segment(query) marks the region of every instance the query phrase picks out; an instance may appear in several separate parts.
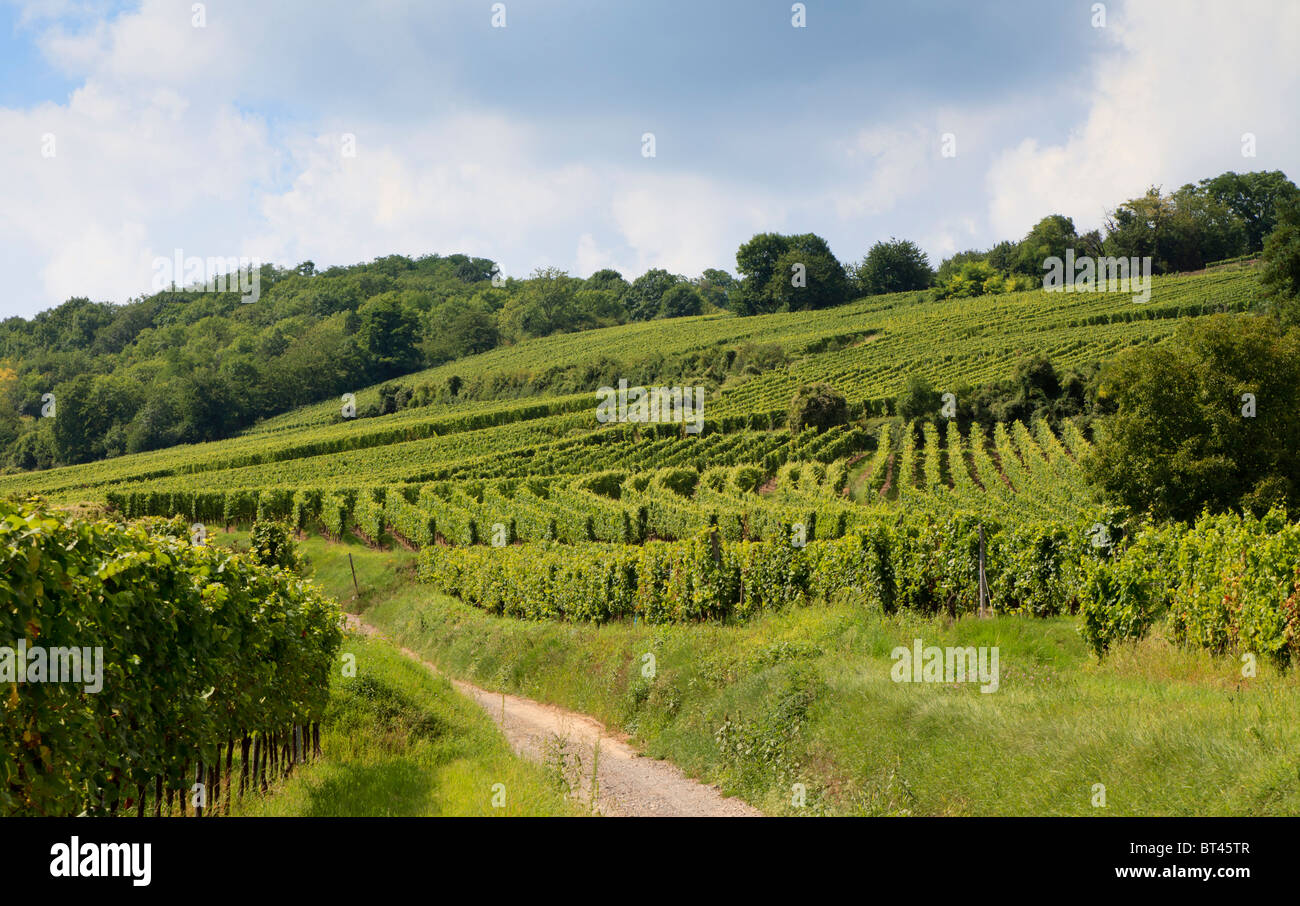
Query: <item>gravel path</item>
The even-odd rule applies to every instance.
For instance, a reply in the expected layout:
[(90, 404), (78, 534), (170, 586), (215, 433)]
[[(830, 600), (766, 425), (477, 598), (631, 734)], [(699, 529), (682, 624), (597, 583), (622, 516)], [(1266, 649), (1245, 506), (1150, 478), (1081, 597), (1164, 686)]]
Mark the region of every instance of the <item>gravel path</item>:
[[(646, 757), (593, 718), (530, 699), (490, 691), (463, 681), (450, 679), (456, 689), (477, 702), (492, 717), (512, 747), (522, 756), (562, 771), (573, 796), (586, 803), (592, 803), (592, 778), (595, 774), (595, 811), (605, 816), (680, 816), (751, 817), (763, 814), (739, 799), (724, 797), (715, 788), (692, 779), (671, 763)], [(347, 614), (348, 627), (369, 635), (382, 636), (379, 630), (354, 615)], [(403, 653), (436, 673), (441, 671), (409, 649), (402, 648)]]

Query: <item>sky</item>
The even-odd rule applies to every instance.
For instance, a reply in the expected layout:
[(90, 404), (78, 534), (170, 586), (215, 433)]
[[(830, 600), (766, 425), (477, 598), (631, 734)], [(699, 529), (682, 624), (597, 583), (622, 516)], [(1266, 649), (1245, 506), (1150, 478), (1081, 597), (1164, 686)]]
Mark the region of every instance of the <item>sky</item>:
[[(935, 264), (953, 252), (1020, 238), (1047, 213), (1070, 215), (1080, 231), (1102, 226), (1108, 209), (1156, 184), (1169, 189), (1223, 172), (1279, 169), (1300, 180), (1300, 3), (1295, 0), (1027, 0), (872, 2), (753, 0), (452, 0), (333, 2), (326, 0), (0, 1), (0, 317), (32, 315), (76, 296), (121, 303), (151, 292), (157, 257), (248, 257), (285, 266), (351, 264), (390, 254), (465, 253), (494, 259), (512, 277), (553, 265), (579, 277), (612, 266), (630, 279), (654, 266), (692, 277), (710, 266), (735, 271), (735, 249), (756, 232), (819, 233), (844, 262), (860, 260), (874, 242), (895, 237), (915, 240)], [(1245, 133), (1253, 134), (1253, 157), (1242, 152)]]

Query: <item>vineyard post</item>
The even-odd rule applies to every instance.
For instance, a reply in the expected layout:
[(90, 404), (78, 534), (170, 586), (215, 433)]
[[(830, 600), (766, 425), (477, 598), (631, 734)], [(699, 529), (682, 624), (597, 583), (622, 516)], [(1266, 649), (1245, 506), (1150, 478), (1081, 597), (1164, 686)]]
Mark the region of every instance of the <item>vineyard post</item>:
[(991, 609), (988, 599), (988, 593), (985, 570), (985, 538), (983, 526), (981, 522), (978, 527), (979, 547), (979, 613), (981, 617), (986, 616), (986, 608)]
[(233, 795), (233, 779), (232, 772), (233, 760), (234, 740), (233, 736), (229, 736), (226, 746), (225, 782), (226, 794), (226, 803), (225, 814), (228, 816), (231, 812), (231, 808)]
[(355, 596), (359, 599), (359, 589), (352, 557), (351, 553), (349, 551), (348, 557), (354, 583), (354, 588)]

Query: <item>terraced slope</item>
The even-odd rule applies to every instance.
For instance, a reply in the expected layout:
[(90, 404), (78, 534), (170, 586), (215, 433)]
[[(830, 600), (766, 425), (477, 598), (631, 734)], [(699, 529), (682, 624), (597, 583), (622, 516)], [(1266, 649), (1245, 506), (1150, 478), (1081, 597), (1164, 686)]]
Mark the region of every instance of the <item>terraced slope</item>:
[[(339, 421), (339, 402), (320, 403), (264, 422), (244, 435), (216, 443), (178, 447), (90, 464), (0, 477), (0, 493), (41, 493), (59, 502), (98, 501), (129, 491), (275, 494), (399, 486), (417, 501), (428, 482), (573, 477), (614, 469), (629, 473), (683, 465), (702, 470), (751, 464), (770, 478), (784, 463), (811, 460), (833, 463), (876, 452), (878, 433), (866, 430), (814, 441), (776, 431), (794, 388), (809, 381), (827, 381), (844, 390), (859, 416), (881, 411), (912, 374), (925, 375), (941, 388), (1006, 376), (1025, 355), (1045, 353), (1060, 367), (1107, 357), (1126, 346), (1159, 342), (1172, 334), (1181, 319), (1210, 312), (1250, 308), (1258, 296), (1253, 271), (1237, 270), (1156, 279), (1150, 302), (1136, 305), (1128, 294), (1054, 294), (1038, 291), (962, 300), (926, 301), (915, 293), (873, 297), (832, 310), (739, 318), (727, 314), (642, 323), (532, 341), (410, 375), (402, 383), (440, 385), (453, 375), (463, 380), (462, 398), (381, 417)], [(1069, 471), (1071, 438), (1049, 438), (1032, 425), (1004, 438), (937, 439), (931, 463), (899, 444), (889, 457), (872, 457), (871, 486), (890, 500), (915, 498), (917, 489), (942, 481), (961, 494), (976, 488), (999, 500), (1037, 482), (1034, 505), (1041, 510), (1076, 499), (1051, 480)], [(592, 391), (621, 377), (708, 385), (705, 433), (690, 437), (673, 426), (599, 425)], [(728, 372), (711, 382), (712, 365), (753, 344), (780, 346), (787, 363), (756, 374)], [(1044, 445), (1031, 455), (1008, 459), (1005, 446), (1027, 447), (1022, 430)], [(581, 392), (536, 393), (540, 386), (557, 386), (557, 373)], [(358, 389), (358, 407), (378, 399), (377, 387)], [(952, 469), (957, 445), (971, 475)]]

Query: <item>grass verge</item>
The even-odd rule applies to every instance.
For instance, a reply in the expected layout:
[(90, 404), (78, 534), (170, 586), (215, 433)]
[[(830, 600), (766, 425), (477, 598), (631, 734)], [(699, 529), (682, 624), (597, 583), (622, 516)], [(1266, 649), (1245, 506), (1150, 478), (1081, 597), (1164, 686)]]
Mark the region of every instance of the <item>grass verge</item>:
[[(887, 615), (850, 601), (769, 614), (745, 625), (585, 625), (525, 622), (492, 616), (416, 584), (409, 552), (382, 552), (313, 538), (302, 544), (321, 582), (344, 600), (352, 595), (347, 553), (352, 553), (362, 594), (348, 607), (451, 674), (493, 690), (508, 691), (587, 713), (630, 734), (648, 754), (669, 760), (772, 814), (961, 815), (1219, 815), (1300, 813), (1300, 680), (1261, 664), (1258, 677), (1245, 679), (1234, 661), (1176, 648), (1157, 637), (1120, 649), (1100, 665), (1088, 654), (1071, 618), (931, 619), (911, 614)], [(891, 681), (891, 651), (920, 637), (927, 646), (998, 646), (1000, 687), (989, 695), (970, 683), (903, 683)]]
[(291, 777), (278, 783), (270, 795), (244, 799), (234, 813), (249, 816), (522, 816), (577, 815), (584, 812), (565, 797), (558, 781), (546, 768), (517, 758), (484, 711), (456, 692), (446, 678), (431, 673), (385, 641), (348, 635), (342, 653), (355, 659), (355, 676), (335, 676), (328, 715), (322, 726), (323, 759), (297, 768)]

